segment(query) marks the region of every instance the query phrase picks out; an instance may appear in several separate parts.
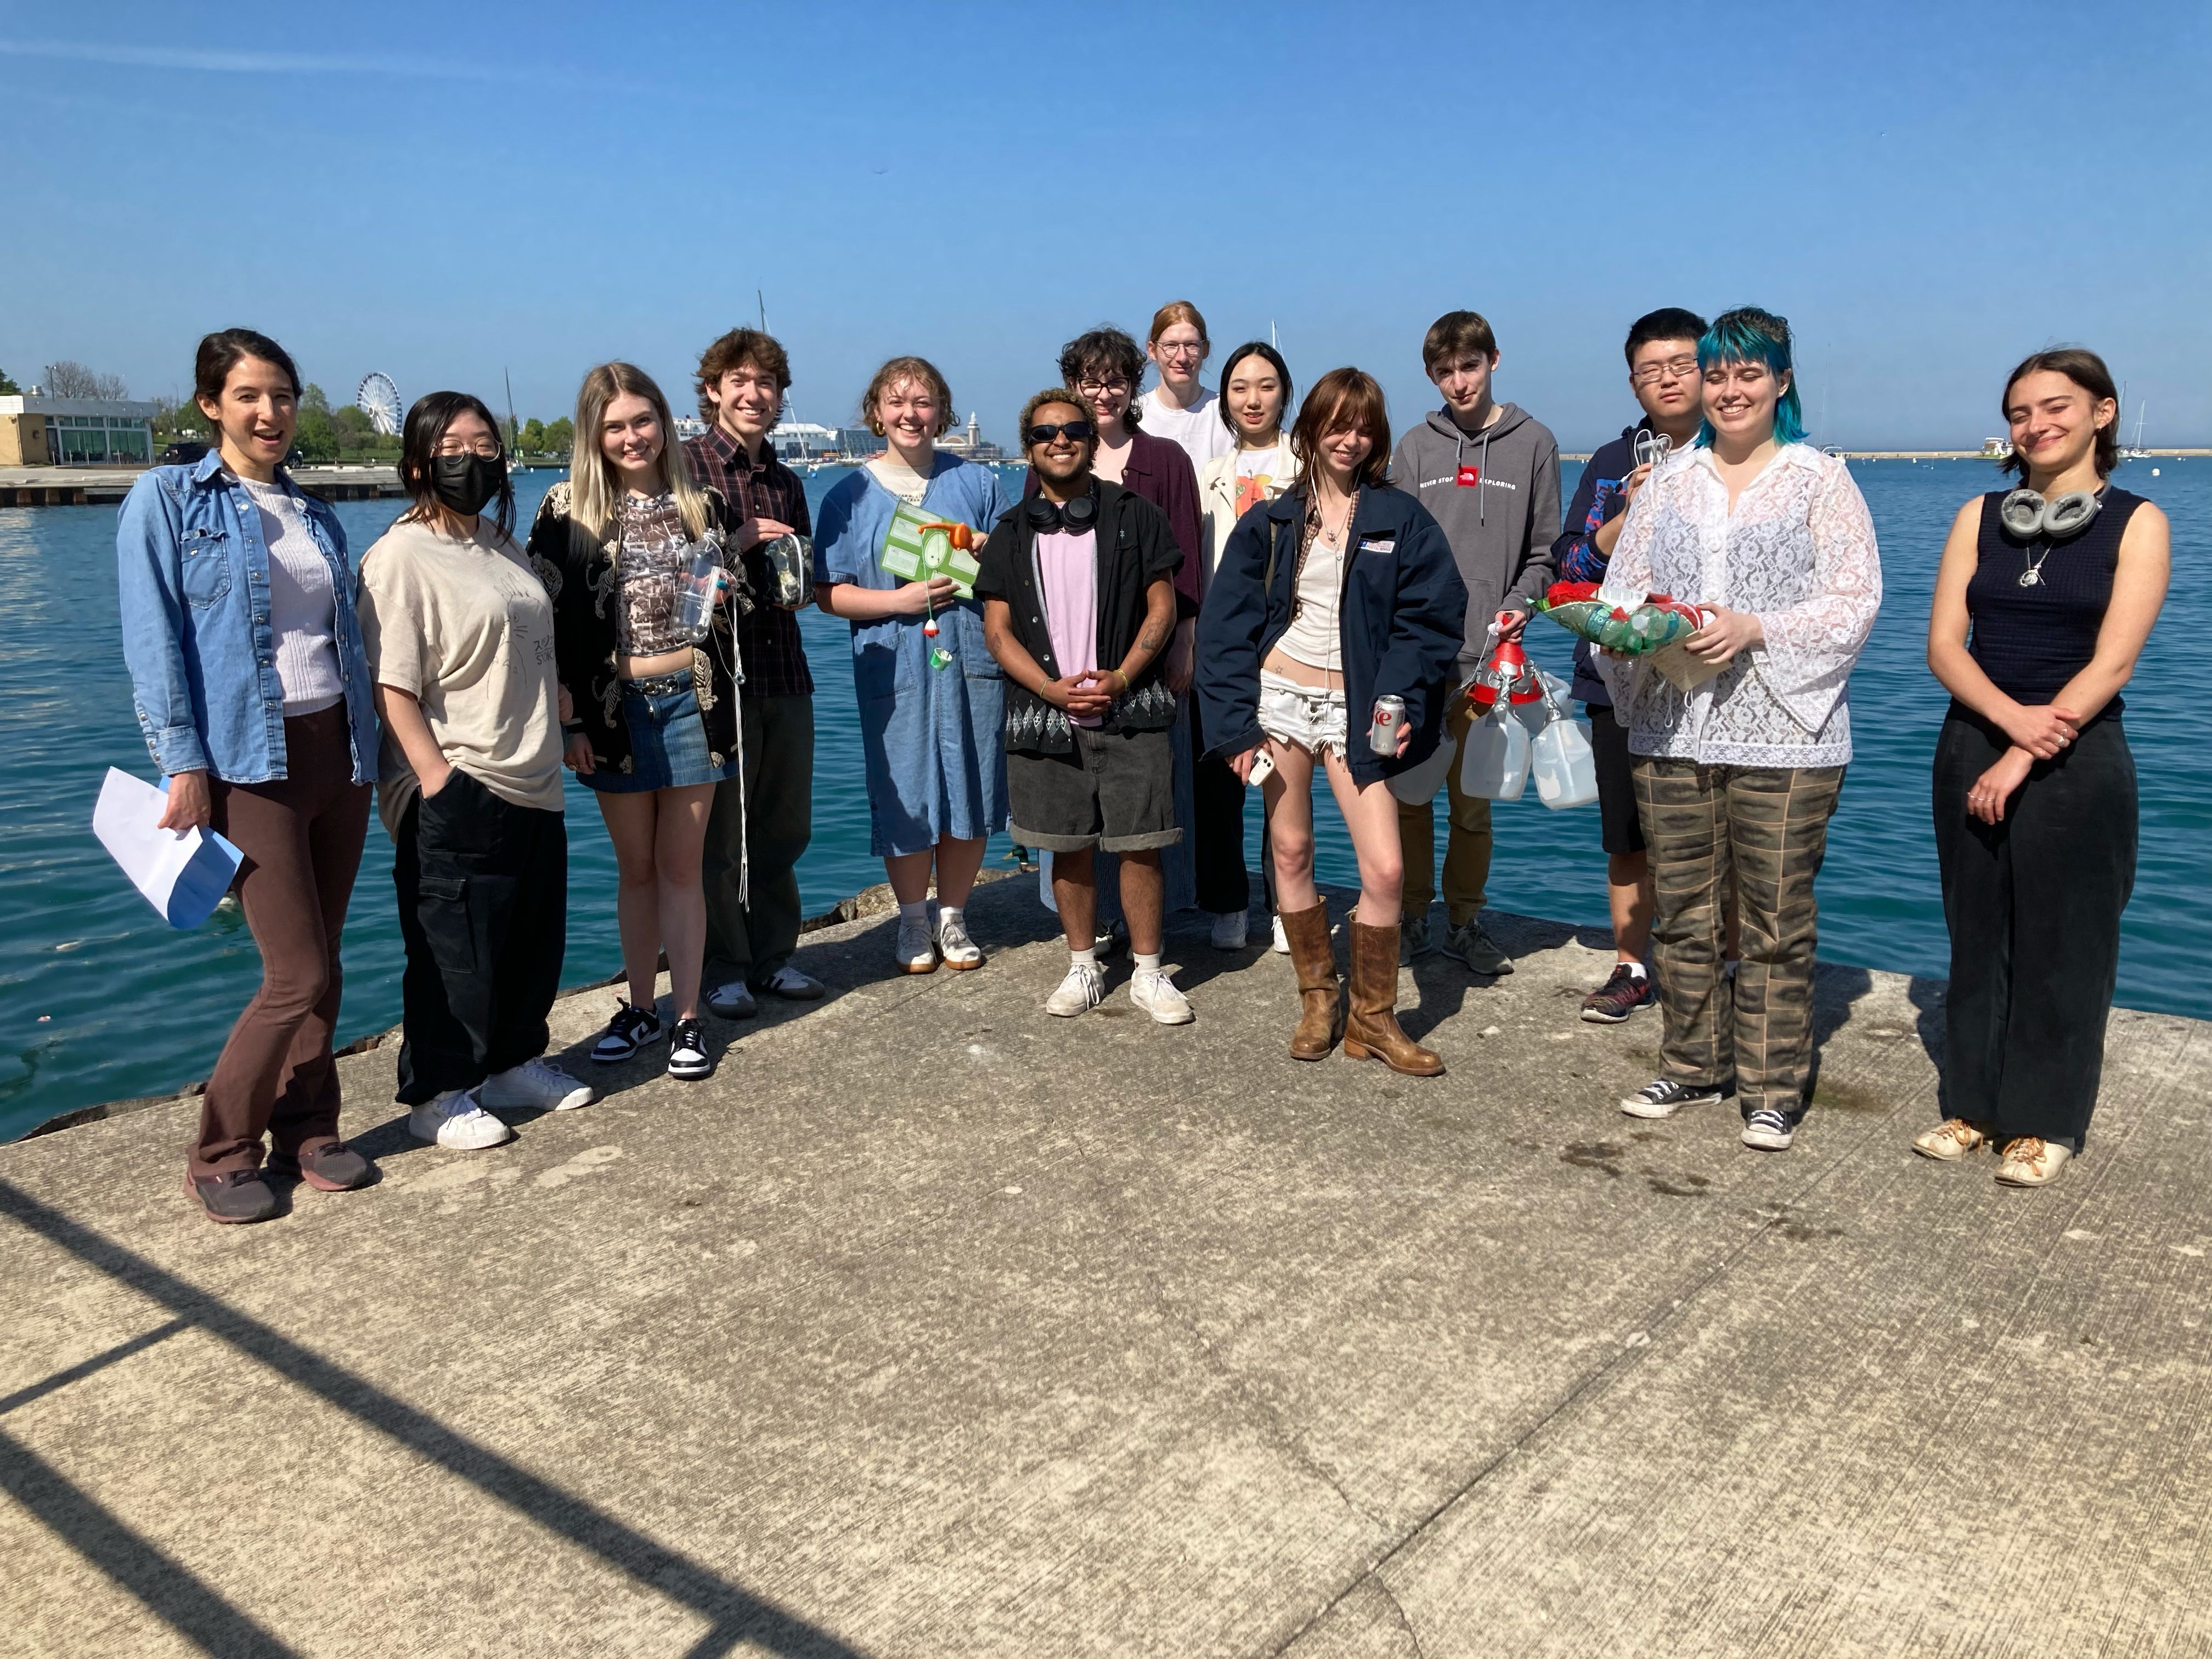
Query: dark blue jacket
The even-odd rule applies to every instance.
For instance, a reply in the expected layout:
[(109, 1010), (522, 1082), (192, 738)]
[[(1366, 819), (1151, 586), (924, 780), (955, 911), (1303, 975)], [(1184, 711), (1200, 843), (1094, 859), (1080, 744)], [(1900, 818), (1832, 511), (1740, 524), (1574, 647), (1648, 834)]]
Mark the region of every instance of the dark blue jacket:
[[(1387, 486), (1362, 489), (1349, 534), (1339, 619), (1347, 708), (1349, 768), (1357, 783), (1367, 786), (1415, 765), (1434, 750), (1462, 640), (1468, 597), (1449, 544), (1433, 517), (1402, 489)], [(1295, 489), (1245, 513), (1229, 538), (1210, 584), (1198, 623), (1195, 682), (1200, 729), (1206, 752), (1226, 758), (1255, 746), (1263, 739), (1257, 716), (1261, 665), (1290, 625), (1306, 496)], [(1365, 739), (1375, 699), (1394, 694), (1404, 698), (1413, 738), (1402, 761), (1374, 756)]]
[[(1620, 484), (1635, 465), (1633, 444), (1638, 433), (1650, 428), (1648, 420), (1624, 428), (1620, 437), (1601, 447), (1584, 466), (1573, 496), (1565, 513), (1562, 532), (1552, 545), (1556, 580), (1567, 582), (1602, 581), (1609, 561), (1590, 541), (1595, 531), (1626, 508)], [(1590, 643), (1578, 640), (1575, 646), (1571, 697), (1589, 704), (1610, 708), (1610, 696), (1595, 668)]]

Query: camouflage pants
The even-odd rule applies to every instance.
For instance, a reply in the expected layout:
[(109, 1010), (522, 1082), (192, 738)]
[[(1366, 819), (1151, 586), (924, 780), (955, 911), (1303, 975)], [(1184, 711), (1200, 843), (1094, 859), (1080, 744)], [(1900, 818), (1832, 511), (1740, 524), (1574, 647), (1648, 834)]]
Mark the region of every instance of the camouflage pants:
[[(1838, 803), (1844, 768), (1783, 769), (1705, 765), (1674, 758), (1637, 757), (1633, 767), (1636, 796), (1656, 890), (1653, 950), (1657, 994), (1663, 1017), (1662, 1073), (1684, 1084), (1723, 1085), (1733, 1073), (1743, 1114), (1768, 1106), (1798, 1117), (1812, 1058), (1812, 996), (1817, 921), (1814, 882), (1824, 859), (1827, 823)], [(1733, 875), (1742, 958), (1733, 986), (1723, 970), (1725, 911)]]

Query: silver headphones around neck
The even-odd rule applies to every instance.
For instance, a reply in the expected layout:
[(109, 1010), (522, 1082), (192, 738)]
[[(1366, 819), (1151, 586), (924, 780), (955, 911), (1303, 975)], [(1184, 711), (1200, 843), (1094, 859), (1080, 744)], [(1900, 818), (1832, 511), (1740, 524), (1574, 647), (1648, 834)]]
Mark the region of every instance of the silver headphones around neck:
[(2048, 501), (2038, 491), (2021, 487), (2006, 495), (2000, 505), (2000, 520), (2006, 531), (2016, 539), (2026, 541), (2041, 538), (2055, 543), (2069, 540), (2084, 532), (2101, 510), (2102, 491), (2071, 491)]

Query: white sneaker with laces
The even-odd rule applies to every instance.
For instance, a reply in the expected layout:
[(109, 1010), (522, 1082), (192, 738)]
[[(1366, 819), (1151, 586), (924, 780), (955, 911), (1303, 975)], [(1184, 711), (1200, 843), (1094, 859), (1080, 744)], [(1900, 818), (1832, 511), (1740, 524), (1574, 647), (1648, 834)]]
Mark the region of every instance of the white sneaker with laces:
[(1290, 954), (1290, 946), (1279, 913), (1271, 916), (1272, 951), (1279, 954)]
[(1139, 969), (1132, 978), (1130, 991), (1131, 1001), (1158, 1024), (1174, 1025), (1192, 1023), (1195, 1016), (1186, 996), (1174, 985), (1166, 969)]
[(1211, 942), (1214, 948), (1225, 951), (1237, 951), (1245, 948), (1248, 941), (1248, 917), (1245, 912), (1215, 914), (1211, 930)]
[(945, 966), (956, 971), (972, 969), (982, 965), (983, 954), (964, 929), (964, 919), (952, 912), (941, 910), (939, 914), (935, 927), (935, 942)]
[(720, 1018), (732, 1020), (751, 1017), (757, 1012), (757, 1004), (752, 990), (743, 979), (739, 977), (707, 991), (704, 1000), (708, 1011)]
[(410, 1110), (409, 1132), (417, 1139), (453, 1150), (478, 1150), (497, 1146), (512, 1138), (513, 1131), (504, 1123), (480, 1107), (474, 1090), (445, 1091)]
[(938, 964), (928, 919), (925, 915), (913, 918), (902, 917), (899, 922), (895, 955), (902, 971), (910, 974), (933, 973)]
[(1072, 961), (1066, 977), (1043, 1006), (1048, 1015), (1070, 1018), (1096, 1006), (1103, 1000), (1103, 973), (1093, 963)]
[(540, 1057), (489, 1077), (477, 1089), (480, 1103), (491, 1109), (562, 1110), (573, 1109), (590, 1105), (598, 1098), (593, 1090)]

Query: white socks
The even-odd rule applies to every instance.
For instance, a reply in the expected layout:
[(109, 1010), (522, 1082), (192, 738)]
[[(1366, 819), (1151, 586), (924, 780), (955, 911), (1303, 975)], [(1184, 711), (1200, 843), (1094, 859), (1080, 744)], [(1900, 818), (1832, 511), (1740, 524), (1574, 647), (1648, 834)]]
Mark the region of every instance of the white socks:
[(938, 912), (939, 927), (949, 922), (954, 927), (963, 927), (964, 918), (964, 908), (940, 906)]
[(915, 901), (910, 903), (902, 902), (897, 906), (901, 922), (926, 921), (927, 899)]
[(1161, 967), (1161, 954), (1133, 952), (1133, 959), (1137, 971), (1158, 971)]
[(1073, 964), (1097, 969), (1097, 952), (1094, 945), (1078, 949), (1071, 945), (1069, 952)]

